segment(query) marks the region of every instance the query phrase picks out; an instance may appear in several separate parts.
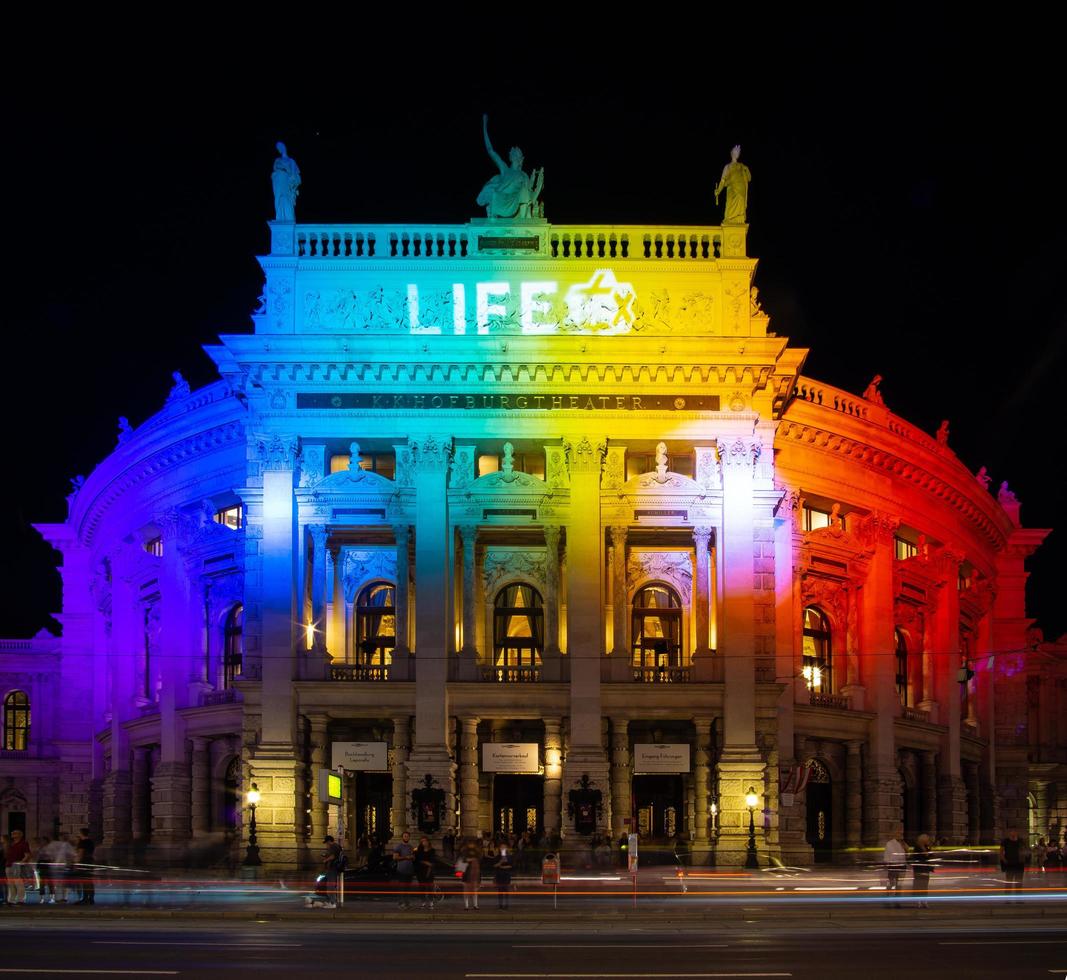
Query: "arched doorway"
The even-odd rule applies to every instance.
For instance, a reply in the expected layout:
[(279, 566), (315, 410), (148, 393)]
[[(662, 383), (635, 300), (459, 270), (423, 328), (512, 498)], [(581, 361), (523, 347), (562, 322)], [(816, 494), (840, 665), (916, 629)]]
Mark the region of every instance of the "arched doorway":
[(807, 842), (812, 846), (816, 863), (830, 862), (833, 856), (832, 817), (832, 782), (830, 774), (825, 764), (816, 759), (811, 759), (806, 764), (809, 771), (809, 776), (806, 789)]
[(631, 635), (632, 639), (632, 665), (650, 680), (657, 679), (654, 675), (664, 672), (669, 668), (681, 666), (682, 605), (679, 595), (674, 589), (662, 584), (650, 584), (639, 590), (634, 597), (632, 607)]
[(907, 769), (901, 768), (899, 772), (901, 782), (902, 804), (901, 822), (904, 828), (904, 840), (909, 841), (914, 841), (918, 834), (922, 832), (920, 807), (921, 801), (919, 792)]
[(497, 681), (539, 680), (543, 648), (543, 603), (541, 594), (531, 586), (521, 583), (513, 583), (500, 590), (494, 601), (493, 635), (494, 659)]

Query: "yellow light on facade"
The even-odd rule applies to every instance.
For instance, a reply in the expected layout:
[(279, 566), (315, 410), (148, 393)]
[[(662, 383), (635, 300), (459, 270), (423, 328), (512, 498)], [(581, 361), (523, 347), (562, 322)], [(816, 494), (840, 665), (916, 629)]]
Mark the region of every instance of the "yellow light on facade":
[(261, 797), (261, 795), (256, 784), (254, 782), (246, 795), (247, 803), (251, 806), (255, 806), (259, 804)]
[(309, 650), (312, 648), (314, 641), (315, 628), (313, 623), (309, 621), (306, 625), (305, 629), (306, 635), (306, 646)]
[(759, 801), (759, 798), (754, 789), (755, 788), (750, 787), (745, 797), (746, 806), (750, 809), (754, 809), (757, 805)]

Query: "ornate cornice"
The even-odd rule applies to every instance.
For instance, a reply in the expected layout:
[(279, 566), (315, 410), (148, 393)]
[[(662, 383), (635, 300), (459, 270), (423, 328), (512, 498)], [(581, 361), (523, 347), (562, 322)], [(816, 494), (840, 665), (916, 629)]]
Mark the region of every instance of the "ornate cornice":
[(603, 458), (606, 452), (606, 444), (603, 439), (592, 443), (588, 436), (584, 436), (576, 442), (565, 442), (564, 447), (566, 451), (570, 473), (591, 473), (600, 474)]
[(431, 434), (411, 444), (413, 462), (417, 471), (428, 472), (444, 472), (450, 464), (452, 455), (451, 439), (438, 439)]
[(724, 468), (742, 468), (746, 467), (753, 468), (762, 453), (762, 448), (759, 442), (755, 440), (745, 440), (737, 438), (732, 441), (727, 440), (719, 446), (718, 452), (720, 465)]

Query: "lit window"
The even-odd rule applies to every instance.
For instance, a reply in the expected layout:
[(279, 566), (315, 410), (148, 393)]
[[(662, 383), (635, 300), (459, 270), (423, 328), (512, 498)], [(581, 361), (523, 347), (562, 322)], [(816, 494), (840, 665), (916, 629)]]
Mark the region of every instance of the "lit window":
[(543, 648), (543, 598), (537, 590), (528, 585), (518, 583), (506, 587), (499, 592), (494, 601), (494, 654), (496, 667), (531, 667), (540, 665)]
[(676, 667), (681, 665), (681, 602), (677, 593), (667, 586), (658, 584), (644, 587), (634, 596), (631, 629), (633, 650), (632, 663), (633, 667), (652, 668)]
[(330, 474), (338, 472), (348, 470), (351, 457), (349, 453), (340, 453), (334, 454), (330, 457)]
[[(531, 453), (512, 453), (512, 471), (525, 473), (543, 480), (545, 476), (545, 464), (543, 452), (535, 452)], [(478, 477), (503, 470), (502, 455), (496, 454), (483, 454), (478, 457)]]
[(22, 691), (13, 691), (7, 695), (4, 701), (3, 736), (3, 749), (11, 751), (25, 751), (29, 746), (30, 710), (30, 703), (27, 694)]
[(962, 566), (960, 566), (958, 574), (958, 591), (964, 591), (970, 589), (972, 585), (971, 573)]
[(899, 537), (895, 537), (895, 552), (897, 560), (904, 560), (918, 555), (918, 545)]
[(358, 664), (362, 666), (387, 666), (391, 664), (393, 651), (396, 644), (395, 588), (392, 583), (376, 582), (365, 586), (357, 597), (355, 607), (355, 652)]
[(145, 551), (151, 555), (158, 557), (161, 557), (163, 553), (163, 543), (161, 535), (154, 538), (146, 542), (145, 547)]
[(224, 668), (223, 685), (224, 689), (229, 689), (235, 680), (239, 679), (242, 671), (244, 647), (243, 634), (243, 604), (237, 604), (228, 614), (224, 630)]
[(806, 607), (803, 614), (803, 642), (802, 673), (808, 689), (814, 693), (832, 693), (832, 668), (831, 635), (829, 623), (824, 614), (814, 607)]
[[(386, 453), (361, 452), (360, 457), (359, 468), (365, 471), (373, 472), (387, 479), (395, 479), (395, 453), (390, 452)], [(350, 453), (338, 453), (330, 457), (330, 474), (350, 469), (351, 457)]]
[(236, 505), (217, 511), (214, 517), (215, 522), (235, 530), (240, 530), (243, 526), (243, 505)]
[(817, 509), (809, 506), (805, 506), (803, 512), (803, 528), (805, 532), (828, 527), (830, 523), (830, 512)]

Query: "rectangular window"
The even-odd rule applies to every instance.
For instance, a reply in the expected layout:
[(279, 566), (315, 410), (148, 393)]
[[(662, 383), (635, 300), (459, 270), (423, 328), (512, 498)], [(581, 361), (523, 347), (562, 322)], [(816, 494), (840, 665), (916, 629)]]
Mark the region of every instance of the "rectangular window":
[[(514, 453), (512, 457), (512, 471), (525, 473), (543, 480), (545, 476), (545, 458), (543, 452), (534, 452), (530, 453)], [(503, 454), (483, 454), (478, 457), (478, 477), (492, 473), (502, 471)]]
[(236, 505), (228, 508), (221, 509), (217, 511), (214, 518), (215, 522), (235, 530), (240, 530), (243, 526), (243, 505)]
[(338, 472), (348, 470), (351, 457), (349, 453), (337, 453), (330, 456), (330, 474)]
[(163, 543), (161, 535), (154, 538), (146, 542), (145, 547), (146, 552), (157, 557), (161, 557), (163, 553)]
[[(376, 473), (387, 479), (395, 479), (395, 453), (369, 453), (363, 452), (361, 456), (359, 466), (362, 470)], [(350, 469), (351, 457), (350, 453), (336, 453), (330, 456), (330, 474)]]
[(830, 516), (829, 512), (817, 509), (806, 505), (803, 510), (803, 527), (804, 531), (811, 531), (817, 529), (828, 527), (830, 522)]
[(895, 552), (897, 560), (904, 560), (917, 555), (918, 551), (918, 546), (902, 538), (898, 537), (895, 540)]

